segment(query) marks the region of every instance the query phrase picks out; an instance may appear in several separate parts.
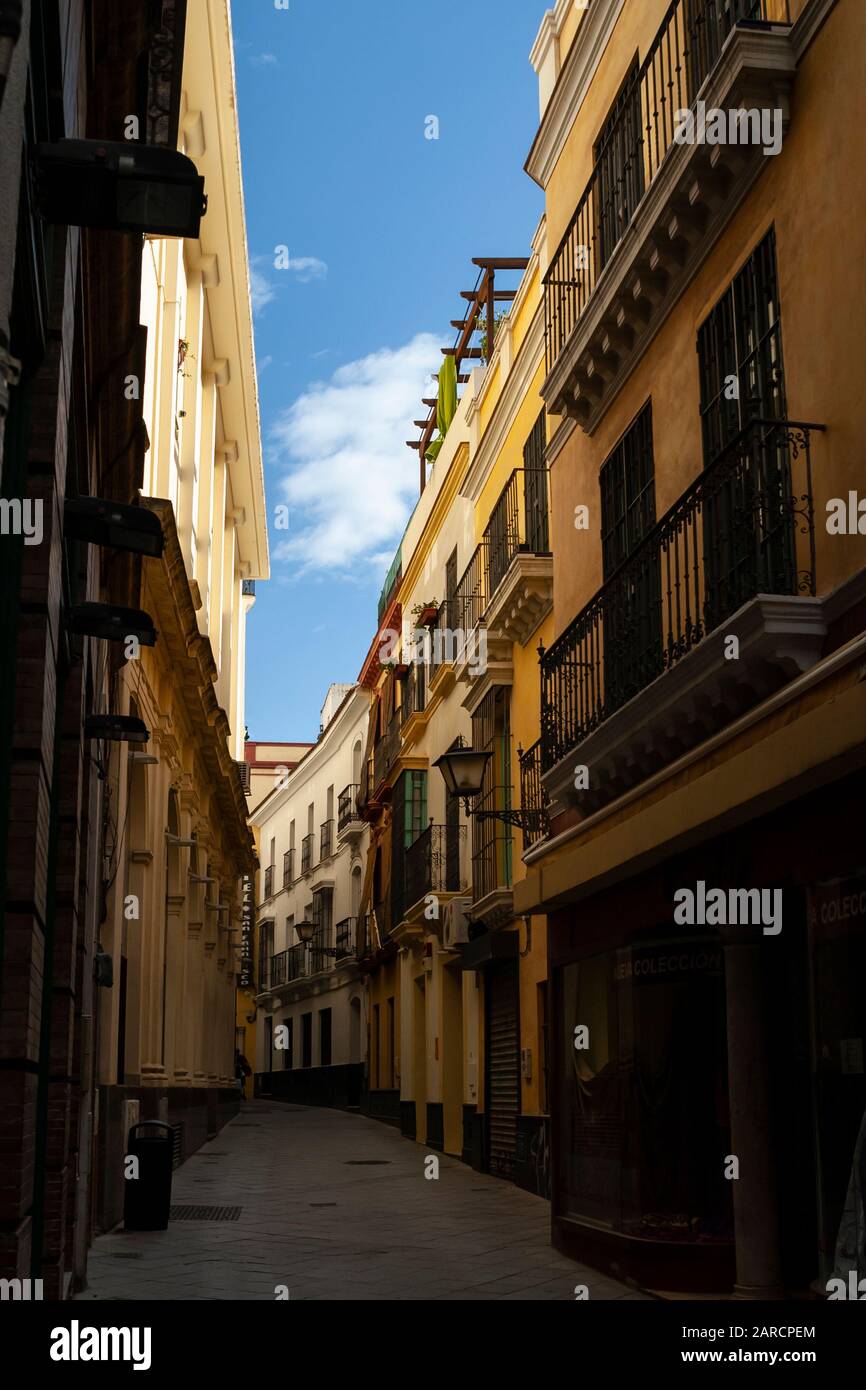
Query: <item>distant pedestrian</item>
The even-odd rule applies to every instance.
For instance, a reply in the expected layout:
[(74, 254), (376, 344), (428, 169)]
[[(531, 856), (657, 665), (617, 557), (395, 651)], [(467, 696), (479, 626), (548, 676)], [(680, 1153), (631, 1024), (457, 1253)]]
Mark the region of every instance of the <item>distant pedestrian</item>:
[(235, 1056), (235, 1072), (241, 1099), (245, 1099), (245, 1079), (252, 1074), (252, 1070), (245, 1056), (241, 1053), (239, 1049), (236, 1049)]

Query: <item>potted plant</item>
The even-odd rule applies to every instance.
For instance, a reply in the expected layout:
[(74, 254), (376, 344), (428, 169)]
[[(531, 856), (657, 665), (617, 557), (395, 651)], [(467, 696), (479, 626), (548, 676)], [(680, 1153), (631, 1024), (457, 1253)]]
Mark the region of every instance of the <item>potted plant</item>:
[(418, 627), (430, 627), (435, 623), (439, 609), (438, 600), (434, 599), (416, 604), (412, 611), (412, 615), (415, 620)]

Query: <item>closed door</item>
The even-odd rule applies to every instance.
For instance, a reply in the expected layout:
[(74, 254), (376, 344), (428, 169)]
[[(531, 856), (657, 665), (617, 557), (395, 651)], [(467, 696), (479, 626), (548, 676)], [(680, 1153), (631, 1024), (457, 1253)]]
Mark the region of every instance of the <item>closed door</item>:
[(518, 966), (516, 961), (502, 961), (489, 966), (486, 978), (487, 1023), (486, 1032), (486, 1065), (489, 1142), (489, 1171), (499, 1176), (512, 1177), (515, 1163), (517, 1118), (520, 1108), (519, 1078), (519, 1002)]

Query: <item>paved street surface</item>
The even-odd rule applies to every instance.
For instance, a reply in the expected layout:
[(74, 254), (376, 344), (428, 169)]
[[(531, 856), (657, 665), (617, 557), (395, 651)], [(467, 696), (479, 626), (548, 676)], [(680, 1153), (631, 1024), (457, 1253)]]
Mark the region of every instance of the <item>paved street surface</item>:
[(340, 1111), (247, 1101), (240, 1116), (174, 1174), (172, 1204), (241, 1207), (239, 1220), (174, 1220), (166, 1232), (110, 1234), (97, 1240), (89, 1256), (89, 1287), (80, 1299), (274, 1300), (279, 1284), (288, 1287), (290, 1300), (574, 1300), (576, 1284), (587, 1284), (591, 1299), (637, 1299), (644, 1296), (556, 1253), (548, 1244), (549, 1205), (507, 1182), (476, 1173), (459, 1161), (439, 1155), (439, 1180), (424, 1179), (426, 1149), (378, 1122)]

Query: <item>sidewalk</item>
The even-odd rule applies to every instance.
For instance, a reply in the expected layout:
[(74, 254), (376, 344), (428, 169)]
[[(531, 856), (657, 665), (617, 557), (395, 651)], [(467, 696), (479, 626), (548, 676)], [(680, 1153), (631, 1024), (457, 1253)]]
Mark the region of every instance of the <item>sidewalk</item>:
[(574, 1300), (576, 1284), (588, 1285), (590, 1299), (642, 1299), (640, 1294), (558, 1254), (549, 1245), (549, 1204), (509, 1183), (477, 1173), (455, 1159), (440, 1155), (438, 1180), (424, 1178), (427, 1150), (379, 1122), (337, 1111), (258, 1102), (246, 1102), (239, 1116), (174, 1174), (173, 1204), (241, 1208), (238, 1219), (173, 1220), (166, 1232), (114, 1234), (98, 1238), (89, 1255), (89, 1287), (80, 1300), (274, 1300), (278, 1286), (286, 1286), (291, 1300)]

